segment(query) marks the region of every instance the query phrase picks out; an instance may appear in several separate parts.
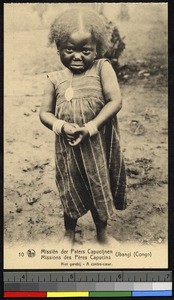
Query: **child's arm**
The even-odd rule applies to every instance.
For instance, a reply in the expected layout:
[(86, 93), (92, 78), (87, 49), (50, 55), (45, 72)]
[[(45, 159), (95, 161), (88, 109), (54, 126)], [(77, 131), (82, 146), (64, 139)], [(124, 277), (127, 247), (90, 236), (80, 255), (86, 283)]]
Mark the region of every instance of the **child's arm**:
[(54, 87), (50, 80), (48, 78), (45, 83), (45, 86), (43, 99), (40, 110), (39, 116), (41, 121), (45, 126), (51, 130), (52, 130), (53, 124), (57, 119), (55, 116), (55, 110), (56, 100)]
[[(53, 130), (53, 124), (59, 120), (55, 117), (55, 112), (56, 100), (54, 87), (52, 83), (48, 78), (45, 84), (44, 96), (43, 101), (41, 105), (40, 112), (39, 116), (41, 121), (45, 126), (51, 130)], [(74, 140), (74, 135), (75, 129), (79, 126), (75, 124), (65, 123), (64, 124), (62, 132), (69, 142), (69, 140)], [(63, 126), (63, 121), (62, 124)], [(61, 127), (60, 130), (61, 132)]]
[(106, 103), (105, 105), (99, 113), (93, 120), (98, 129), (99, 128), (116, 114), (119, 112), (122, 107), (122, 100), (119, 86), (115, 72), (111, 65), (108, 61), (105, 61), (101, 70), (101, 80), (103, 91), (104, 96)]
[(101, 80), (103, 91), (104, 96), (106, 103), (102, 109), (99, 113), (92, 121), (92, 122), (87, 123), (87, 126), (81, 127), (82, 128), (76, 130), (76, 133), (80, 135), (80, 138), (76, 141), (70, 144), (73, 146), (75, 146), (78, 144), (85, 138), (89, 135), (90, 131), (95, 133), (99, 128), (116, 114), (117, 114), (122, 107), (122, 102), (120, 90), (118, 83), (116, 74), (111, 65), (108, 61), (105, 61), (101, 70)]

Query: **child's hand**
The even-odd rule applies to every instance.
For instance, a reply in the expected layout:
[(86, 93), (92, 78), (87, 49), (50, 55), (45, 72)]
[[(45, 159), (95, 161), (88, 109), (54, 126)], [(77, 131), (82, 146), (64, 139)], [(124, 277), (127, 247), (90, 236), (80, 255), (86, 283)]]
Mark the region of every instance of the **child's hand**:
[(76, 130), (80, 128), (79, 125), (78, 125), (74, 123), (66, 123), (63, 125), (62, 132), (63, 134), (66, 138), (68, 142), (74, 142), (72, 141), (76, 140), (74, 134), (76, 131)]
[(77, 145), (88, 136), (89, 136), (89, 133), (87, 129), (85, 128), (87, 127), (80, 127), (76, 129), (74, 133), (74, 138), (75, 136), (74, 140), (69, 141), (69, 143), (71, 146), (75, 146)]

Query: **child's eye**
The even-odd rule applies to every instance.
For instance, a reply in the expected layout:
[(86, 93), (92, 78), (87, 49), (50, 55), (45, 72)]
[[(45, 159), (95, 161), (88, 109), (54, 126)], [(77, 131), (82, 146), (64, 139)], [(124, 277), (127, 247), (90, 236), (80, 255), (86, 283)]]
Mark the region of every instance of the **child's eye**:
[(89, 49), (85, 49), (84, 48), (83, 53), (87, 55), (88, 54), (90, 54), (90, 50)]
[(66, 48), (66, 52), (69, 54), (73, 53), (73, 49), (71, 48)]

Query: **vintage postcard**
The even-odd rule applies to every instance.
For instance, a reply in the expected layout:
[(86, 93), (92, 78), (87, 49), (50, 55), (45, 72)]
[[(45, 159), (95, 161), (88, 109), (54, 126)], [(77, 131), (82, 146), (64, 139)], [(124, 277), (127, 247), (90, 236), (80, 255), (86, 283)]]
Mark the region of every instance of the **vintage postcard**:
[(4, 190), (4, 269), (99, 269), (168, 268), (168, 263), (168, 101), (167, 70), (168, 25), (167, 3), (103, 3), (4, 3)]

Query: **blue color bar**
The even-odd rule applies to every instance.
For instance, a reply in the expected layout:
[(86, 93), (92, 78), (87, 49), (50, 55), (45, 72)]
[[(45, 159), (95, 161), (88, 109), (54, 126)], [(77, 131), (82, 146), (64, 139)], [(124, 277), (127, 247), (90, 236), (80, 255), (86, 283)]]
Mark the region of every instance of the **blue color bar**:
[(146, 297), (153, 296), (163, 296), (161, 297), (168, 296), (172, 296), (172, 290), (167, 290), (169, 291), (162, 290), (164, 291), (133, 291), (132, 294), (133, 297), (140, 297), (144, 296), (144, 297), (148, 296)]

